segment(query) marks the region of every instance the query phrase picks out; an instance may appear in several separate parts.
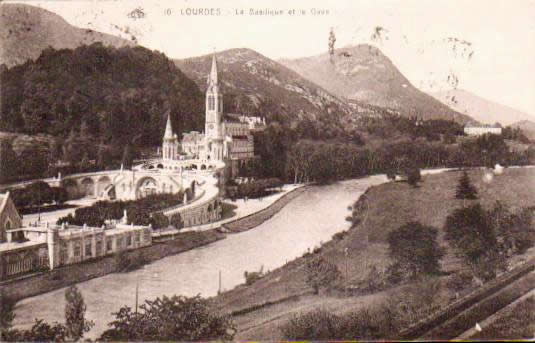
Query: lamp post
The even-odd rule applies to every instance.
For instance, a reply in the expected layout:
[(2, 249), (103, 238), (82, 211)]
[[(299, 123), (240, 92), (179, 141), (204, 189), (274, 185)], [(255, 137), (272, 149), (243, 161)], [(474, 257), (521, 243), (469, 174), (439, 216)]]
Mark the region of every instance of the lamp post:
[(345, 292), (346, 298), (348, 295), (349, 280), (348, 273), (348, 263), (349, 251), (347, 247), (344, 249), (345, 261), (345, 271), (346, 283)]

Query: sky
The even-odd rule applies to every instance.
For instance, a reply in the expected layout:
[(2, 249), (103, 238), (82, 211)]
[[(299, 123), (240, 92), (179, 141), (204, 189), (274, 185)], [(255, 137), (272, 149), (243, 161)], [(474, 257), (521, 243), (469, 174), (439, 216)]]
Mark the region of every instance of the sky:
[[(232, 48), (250, 48), (272, 59), (304, 57), (327, 52), (329, 30), (333, 28), (336, 38), (336, 47), (366, 43), (376, 45), (418, 89), (428, 92), (461, 88), (488, 99), (535, 115), (535, 10), (535, 0), (330, 0), (285, 0), (156, 0), (146, 1), (138, 0), (62, 1), (58, 0), (38, 1), (14, 1), (42, 7), (60, 15), (70, 24), (128, 38), (135, 36), (139, 44), (151, 49), (160, 51), (172, 58), (183, 58), (201, 55)], [(142, 19), (128, 14), (138, 8), (143, 14)], [(251, 9), (264, 12), (252, 15)], [(276, 15), (266, 11), (283, 11)]]

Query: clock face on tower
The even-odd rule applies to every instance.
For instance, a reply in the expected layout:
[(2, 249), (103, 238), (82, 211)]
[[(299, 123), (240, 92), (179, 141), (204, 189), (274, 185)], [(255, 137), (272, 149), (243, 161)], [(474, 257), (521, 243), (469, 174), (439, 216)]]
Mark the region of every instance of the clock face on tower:
[(208, 127), (209, 129), (213, 129), (214, 127), (214, 125), (213, 124), (209, 124)]

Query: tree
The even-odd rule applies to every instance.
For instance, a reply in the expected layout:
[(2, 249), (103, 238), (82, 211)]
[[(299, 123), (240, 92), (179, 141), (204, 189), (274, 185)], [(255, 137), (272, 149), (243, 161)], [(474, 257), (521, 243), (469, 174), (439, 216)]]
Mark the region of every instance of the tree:
[(92, 321), (87, 321), (85, 318), (86, 306), (81, 293), (75, 285), (68, 288), (65, 292), (65, 297), (66, 301), (65, 312), (66, 329), (68, 337), (75, 341), (79, 340), (83, 337), (84, 333), (88, 332), (94, 324)]
[(331, 63), (335, 52), (335, 45), (336, 39), (333, 28), (330, 29), (329, 38), (328, 49), (330, 57), (331, 57)]
[(336, 265), (333, 264), (326, 260), (322, 257), (318, 257), (311, 260), (307, 262), (306, 267), (306, 280), (309, 285), (313, 288), (315, 294), (319, 294), (320, 288), (329, 287), (338, 279), (340, 278), (341, 274)]
[(53, 200), (56, 204), (62, 204), (68, 200), (68, 193), (66, 189), (62, 187), (53, 187), (51, 188), (52, 192), (52, 196)]
[(410, 168), (407, 172), (407, 181), (411, 186), (416, 187), (419, 181), (420, 182), (421, 180), (421, 176), (420, 169), (418, 168)]
[(152, 225), (153, 229), (157, 229), (166, 228), (169, 226), (169, 218), (160, 212), (156, 212), (158, 213), (153, 213), (150, 218), (150, 222)]
[(110, 341), (185, 341), (232, 340), (236, 331), (235, 326), (230, 316), (217, 314), (209, 306), (208, 301), (198, 296), (192, 297), (176, 296), (169, 297), (165, 296), (152, 300), (148, 300), (140, 307), (140, 312), (132, 312), (131, 308), (127, 306), (122, 307), (115, 315), (115, 320), (108, 324), (111, 328), (103, 333), (99, 340)]
[(132, 148), (131, 149), (130, 145), (126, 145), (123, 151), (122, 159), (121, 162), (124, 168), (129, 168), (132, 166), (134, 157), (133, 155)]
[(456, 191), (456, 198), (459, 199), (477, 199), (477, 192), (476, 188), (472, 185), (469, 177), (466, 171), (463, 171), (463, 173), (459, 180)]
[(12, 322), (15, 318), (14, 309), (16, 303), (13, 299), (6, 295), (4, 291), (0, 289), (0, 332), (8, 331), (12, 326)]
[(446, 233), (445, 238), (449, 241), (452, 246), (456, 248), (460, 256), (468, 263), (475, 275), (485, 280), (489, 280), (495, 277), (497, 270), (504, 268), (504, 260), (498, 244), (496, 233), (488, 215), (479, 203), (470, 206), (461, 208), (455, 210), (446, 218), (445, 229)]
[(111, 164), (112, 160), (110, 153), (110, 152), (106, 147), (105, 145), (101, 143), (98, 147), (97, 154), (97, 166), (101, 169), (105, 169)]
[(421, 274), (437, 274), (440, 270), (439, 260), (444, 256), (443, 250), (439, 245), (437, 241), (438, 230), (430, 226), (425, 226), (418, 222), (409, 222), (388, 234), (389, 252), (390, 257), (395, 261), (395, 265), (394, 269), (408, 277), (412, 278)]
[(6, 182), (10, 180), (17, 175), (20, 169), (20, 163), (14, 150), (11, 143), (6, 140), (0, 140), (0, 183)]

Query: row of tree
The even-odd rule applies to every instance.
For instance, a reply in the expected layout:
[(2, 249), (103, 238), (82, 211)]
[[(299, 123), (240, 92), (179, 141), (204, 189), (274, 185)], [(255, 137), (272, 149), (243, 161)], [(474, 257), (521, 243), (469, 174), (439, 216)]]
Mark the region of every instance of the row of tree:
[(66, 189), (62, 187), (51, 187), (45, 182), (41, 181), (37, 181), (23, 188), (18, 188), (11, 190), (10, 195), (16, 207), (20, 210), (28, 208), (33, 208), (47, 204), (52, 204), (52, 203), (60, 205), (68, 200), (68, 194)]
[(130, 145), (94, 144), (94, 138), (90, 136), (79, 136), (73, 129), (66, 139), (60, 138), (53, 139), (48, 147), (40, 146), (29, 146), (23, 149), (20, 153), (16, 153), (10, 141), (6, 140), (0, 140), (0, 183), (4, 183), (55, 176), (59, 173), (63, 175), (101, 170), (117, 169), (122, 165), (126, 168), (130, 168), (139, 152)]
[[(253, 166), (246, 171), (246, 175), (260, 177), (277, 177), (290, 182), (326, 182), (376, 173), (401, 174), (409, 175), (408, 171), (418, 168), (477, 166), (493, 166), (497, 163), (504, 165), (522, 165), (535, 163), (535, 148), (532, 147), (522, 152), (510, 151), (503, 137), (499, 135), (485, 135), (472, 139), (465, 139), (459, 144), (445, 144), (441, 142), (430, 142), (425, 139), (405, 140), (385, 142), (374, 150), (354, 144), (337, 141), (316, 141), (299, 138), (294, 129), (282, 125), (274, 124), (255, 135), (255, 146), (260, 156)], [(420, 126), (426, 126), (425, 122)]]
[[(128, 201), (101, 201), (97, 202), (91, 206), (76, 209), (74, 215), (70, 214), (64, 217), (58, 219), (57, 224), (66, 223), (77, 225), (85, 225), (99, 227), (103, 225), (106, 220), (123, 218), (124, 210), (127, 210), (127, 219), (129, 223), (133, 223), (137, 225), (152, 225), (153, 229), (158, 229), (167, 227), (170, 223), (166, 216), (159, 212), (164, 209), (181, 204), (183, 200), (183, 193), (175, 194), (159, 194), (149, 195), (141, 199)], [(180, 228), (180, 217), (175, 217), (172, 224)], [(190, 200), (194, 195), (189, 195)]]

